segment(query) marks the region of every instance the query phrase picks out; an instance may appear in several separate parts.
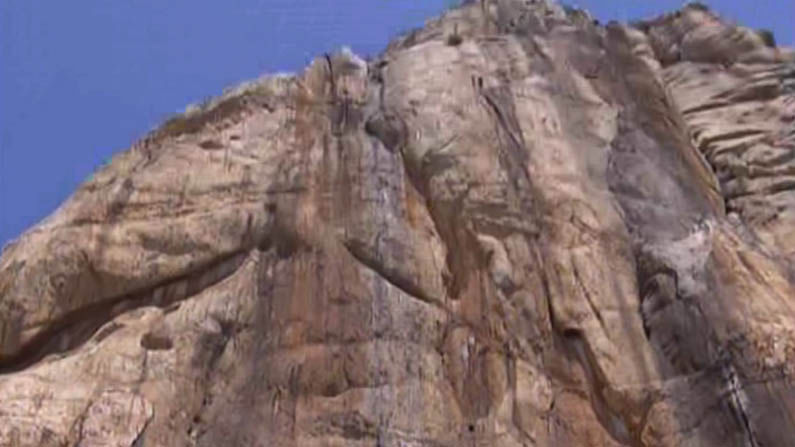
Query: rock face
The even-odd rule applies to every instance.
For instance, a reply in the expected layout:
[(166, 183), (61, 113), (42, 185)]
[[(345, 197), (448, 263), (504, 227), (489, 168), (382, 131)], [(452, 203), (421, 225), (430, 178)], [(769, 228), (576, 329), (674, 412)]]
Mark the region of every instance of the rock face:
[(653, 21), (599, 26), (586, 13), (539, 1), (470, 2), (394, 41), (376, 61), (365, 62), (347, 51), (318, 58), (300, 76), (259, 79), (168, 122), (107, 165), (49, 217), (6, 248), (0, 259), (0, 446), (689, 446), (795, 446), (795, 52), (773, 46), (767, 34), (728, 24), (697, 3)]

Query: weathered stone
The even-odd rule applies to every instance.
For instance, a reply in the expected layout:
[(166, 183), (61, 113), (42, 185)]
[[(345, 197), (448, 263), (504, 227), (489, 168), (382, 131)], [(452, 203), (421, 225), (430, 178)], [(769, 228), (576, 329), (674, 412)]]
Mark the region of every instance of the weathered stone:
[(795, 51), (777, 47), (762, 33), (732, 25), (697, 4), (647, 22), (598, 26), (586, 13), (544, 1), (471, 1), (393, 42), (377, 60), (367, 63), (347, 51), (318, 58), (300, 75), (259, 79), (170, 121), (112, 161), (50, 216), (7, 247), (0, 258), (0, 445), (21, 446), (621, 446), (788, 446), (795, 437), (795, 308)]

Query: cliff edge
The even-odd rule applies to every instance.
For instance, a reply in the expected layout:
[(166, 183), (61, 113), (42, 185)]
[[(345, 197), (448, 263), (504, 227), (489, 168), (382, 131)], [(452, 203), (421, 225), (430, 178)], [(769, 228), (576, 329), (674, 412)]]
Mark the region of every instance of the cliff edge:
[(698, 3), (647, 22), (599, 25), (585, 12), (542, 1), (501, 0), (470, 2), (393, 41), (376, 60), (365, 61), (346, 50), (316, 58), (300, 75), (258, 79), (171, 120), (115, 158), (50, 216), (5, 248), (0, 259), (0, 446), (366, 446), (370, 447), (515, 446), (795, 446), (795, 50), (776, 47), (770, 35), (728, 23)]

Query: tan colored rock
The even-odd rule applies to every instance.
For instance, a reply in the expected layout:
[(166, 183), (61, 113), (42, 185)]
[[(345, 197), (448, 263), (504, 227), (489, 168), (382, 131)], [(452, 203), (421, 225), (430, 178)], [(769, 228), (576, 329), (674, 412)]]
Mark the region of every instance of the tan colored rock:
[(467, 4), (392, 42), (377, 60), (367, 63), (347, 51), (318, 58), (300, 75), (259, 79), (170, 121), (112, 161), (50, 216), (7, 247), (0, 258), (0, 445), (14, 446), (680, 446), (788, 446), (794, 438), (795, 292), (795, 181), (795, 52), (770, 46), (760, 33), (729, 24), (697, 4), (648, 22), (596, 26), (586, 13), (542, 1), (502, 0)]

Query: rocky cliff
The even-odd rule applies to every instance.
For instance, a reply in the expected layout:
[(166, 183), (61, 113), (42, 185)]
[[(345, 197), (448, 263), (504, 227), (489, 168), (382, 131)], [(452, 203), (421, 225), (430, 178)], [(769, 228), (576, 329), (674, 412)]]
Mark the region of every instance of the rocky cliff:
[(347, 51), (318, 58), (298, 76), (258, 79), (171, 120), (123, 153), (77, 190), (55, 213), (5, 248), (0, 259), (0, 446), (436, 446), (795, 446), (795, 58), (795, 51), (776, 47), (770, 35), (728, 23), (697, 3), (648, 22), (600, 25), (586, 13), (541, 1), (473, 1), (392, 42), (376, 60), (365, 61)]

